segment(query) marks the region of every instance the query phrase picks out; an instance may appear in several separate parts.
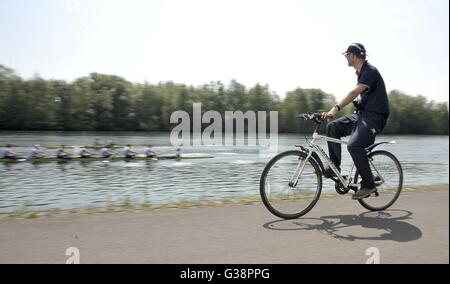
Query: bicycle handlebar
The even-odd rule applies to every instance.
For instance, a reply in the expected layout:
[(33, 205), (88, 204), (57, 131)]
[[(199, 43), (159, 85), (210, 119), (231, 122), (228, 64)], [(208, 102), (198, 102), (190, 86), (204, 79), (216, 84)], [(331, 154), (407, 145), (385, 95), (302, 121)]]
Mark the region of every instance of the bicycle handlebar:
[(297, 118), (301, 118), (305, 120), (311, 120), (319, 124), (323, 121), (321, 113), (305, 113), (297, 116)]

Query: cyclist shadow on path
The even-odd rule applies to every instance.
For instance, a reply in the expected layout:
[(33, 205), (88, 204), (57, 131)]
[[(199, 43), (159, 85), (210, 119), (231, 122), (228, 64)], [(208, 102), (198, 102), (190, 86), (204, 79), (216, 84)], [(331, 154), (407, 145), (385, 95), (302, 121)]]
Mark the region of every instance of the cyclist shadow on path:
[[(329, 235), (337, 239), (349, 241), (362, 240), (390, 240), (400, 242), (407, 242), (416, 240), (422, 237), (422, 230), (404, 220), (412, 219), (412, 212), (403, 210), (385, 210), (387, 211), (375, 212), (368, 211), (358, 215), (346, 215), (324, 216), (317, 218), (302, 218), (290, 220), (280, 220), (269, 222), (263, 225), (264, 228), (272, 230), (279, 230), (283, 231), (298, 230), (310, 231), (315, 230)], [(381, 231), (375, 234), (371, 233), (362, 233), (365, 235), (359, 235), (347, 234), (344, 232), (355, 231), (360, 232), (354, 229), (358, 226), (368, 229), (373, 229)]]

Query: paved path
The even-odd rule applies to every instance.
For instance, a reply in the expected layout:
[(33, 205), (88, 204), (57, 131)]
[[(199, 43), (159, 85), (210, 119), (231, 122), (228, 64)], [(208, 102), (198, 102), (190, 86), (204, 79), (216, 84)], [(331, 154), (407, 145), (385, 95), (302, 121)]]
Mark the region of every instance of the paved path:
[(0, 263), (65, 263), (68, 258), (65, 254), (67, 247), (79, 248), (81, 263), (289, 263), (365, 263), (369, 257), (365, 251), (372, 246), (378, 249), (381, 263), (449, 263), (449, 194), (448, 185), (439, 190), (404, 193), (390, 211), (383, 213), (369, 213), (361, 206), (347, 196), (320, 200), (314, 209), (303, 218), (295, 220), (280, 220), (268, 212), (261, 204), (154, 211), (44, 217), (36, 219), (21, 219), (7, 218), (0, 220)]

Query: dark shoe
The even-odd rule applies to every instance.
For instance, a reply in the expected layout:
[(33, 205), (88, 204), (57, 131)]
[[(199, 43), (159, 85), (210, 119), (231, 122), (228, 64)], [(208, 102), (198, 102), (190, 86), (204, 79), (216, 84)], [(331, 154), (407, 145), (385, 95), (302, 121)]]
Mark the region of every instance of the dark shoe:
[[(333, 170), (329, 167), (328, 168), (327, 166), (323, 172), (323, 176), (326, 178), (330, 178), (337, 177)], [(337, 168), (339, 172), (341, 171), (339, 170), (341, 169)]]
[(361, 199), (368, 197), (371, 194), (377, 191), (377, 189), (375, 188), (370, 189), (364, 188), (362, 188), (352, 195), (352, 199), (358, 200)]

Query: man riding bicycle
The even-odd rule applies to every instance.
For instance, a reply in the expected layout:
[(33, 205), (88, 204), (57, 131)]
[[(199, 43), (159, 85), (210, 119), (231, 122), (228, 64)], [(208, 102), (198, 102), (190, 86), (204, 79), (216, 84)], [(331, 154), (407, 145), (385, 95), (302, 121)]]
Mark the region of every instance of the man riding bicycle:
[[(327, 126), (327, 136), (338, 139), (347, 136), (351, 134), (347, 148), (362, 179), (361, 184), (361, 189), (356, 192), (352, 197), (354, 199), (361, 199), (367, 197), (372, 193), (376, 191), (374, 180), (370, 167), (367, 153), (365, 149), (374, 143), (376, 135), (384, 129), (389, 113), (389, 103), (383, 78), (376, 68), (366, 61), (366, 50), (362, 44), (358, 43), (352, 43), (344, 53), (349, 65), (356, 69), (357, 81), (356, 87), (328, 112), (321, 113), (323, 118), (331, 119), (344, 107), (355, 100), (360, 94), (361, 96), (357, 104), (357, 109), (356, 114), (346, 116), (330, 122)], [(340, 170), (341, 160), (341, 145), (337, 143), (328, 142), (328, 146), (330, 157), (337, 169)], [(326, 168), (324, 175), (331, 178), (334, 174), (330, 168)]]

